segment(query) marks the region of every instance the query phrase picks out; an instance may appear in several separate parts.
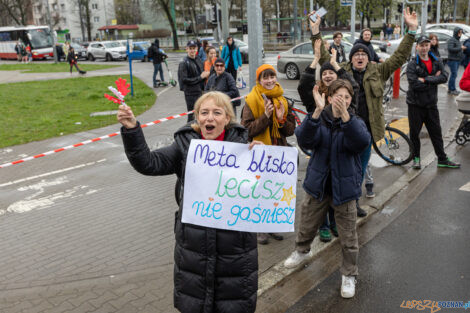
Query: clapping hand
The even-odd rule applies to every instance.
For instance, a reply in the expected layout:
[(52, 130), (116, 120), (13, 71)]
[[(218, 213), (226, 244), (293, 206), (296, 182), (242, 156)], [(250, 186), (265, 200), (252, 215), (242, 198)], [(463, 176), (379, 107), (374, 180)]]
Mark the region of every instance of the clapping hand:
[(283, 104), (281, 103), (279, 103), (279, 108), (276, 107), (276, 117), (278, 121), (282, 121), (284, 118), (285, 109)]
[(316, 107), (314, 112), (312, 115), (313, 118), (316, 119), (319, 117), (325, 106), (325, 94), (320, 95), (318, 85), (315, 85), (313, 89), (313, 97), (315, 101)]
[(267, 98), (265, 98), (264, 101), (265, 111), (265, 115), (269, 118), (270, 118), (274, 109), (274, 108), (273, 104), (271, 100)]

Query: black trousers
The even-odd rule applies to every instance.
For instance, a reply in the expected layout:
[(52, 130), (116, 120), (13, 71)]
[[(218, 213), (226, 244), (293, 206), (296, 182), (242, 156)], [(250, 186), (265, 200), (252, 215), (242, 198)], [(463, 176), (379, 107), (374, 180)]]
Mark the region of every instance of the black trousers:
[(231, 74), (235, 81), (237, 80), (237, 70), (233, 67), (235, 66), (230, 66), (226, 68), (226, 73), (227, 71), (230, 75)]
[[(201, 95), (189, 95), (185, 94), (185, 99), (187, 108), (187, 112), (188, 111), (194, 110), (194, 105), (197, 100)], [(191, 114), (189, 115), (187, 120), (188, 122), (194, 120), (194, 114)]]
[(408, 113), (410, 132), (410, 138), (413, 145), (415, 157), (420, 157), (420, 140), (419, 135), (423, 124), (423, 122), (427, 129), (435, 152), (439, 161), (447, 160), (447, 156), (444, 150), (441, 126), (440, 121), (439, 112), (437, 108), (430, 108), (432, 109), (418, 107), (409, 105), (408, 108)]
[(74, 66), (75, 66), (75, 67), (77, 71), (78, 72), (82, 72), (79, 68), (77, 64), (78, 63), (70, 63), (70, 73), (72, 73), (72, 70)]

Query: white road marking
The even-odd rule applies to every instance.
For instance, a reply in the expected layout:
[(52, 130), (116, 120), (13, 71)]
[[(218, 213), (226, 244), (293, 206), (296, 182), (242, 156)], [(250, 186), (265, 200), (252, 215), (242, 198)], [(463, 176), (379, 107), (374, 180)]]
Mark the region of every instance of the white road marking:
[(470, 182), (468, 182), (468, 183), (459, 188), (459, 190), (470, 192)]
[(19, 183), (49, 176), (61, 173), (67, 172), (72, 170), (77, 169), (96, 164), (106, 161), (106, 159), (102, 159), (97, 161), (81, 164), (75, 166), (62, 169), (61, 169), (54, 171), (25, 178), (1, 184), (0, 183), (0, 187), (3, 187)]

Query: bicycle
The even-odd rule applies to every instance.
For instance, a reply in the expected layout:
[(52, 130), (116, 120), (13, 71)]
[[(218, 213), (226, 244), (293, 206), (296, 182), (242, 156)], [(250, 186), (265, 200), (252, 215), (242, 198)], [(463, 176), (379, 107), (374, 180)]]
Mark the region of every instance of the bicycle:
[[(414, 154), (411, 141), (405, 133), (398, 129), (389, 125), (399, 119), (393, 119), (385, 124), (385, 134), (383, 139), (377, 142), (373, 142), (374, 151), (385, 161), (393, 165), (403, 165), (409, 163), (412, 159)], [(285, 97), (292, 109), (292, 113), (296, 121), (298, 127), (302, 122), (298, 114), (302, 114), (306, 116), (308, 113), (293, 106), (297, 103), (302, 105), (302, 101), (289, 97)], [(392, 90), (390, 89), (384, 96), (383, 104), (384, 108), (384, 111), (388, 111), (389, 105), (391, 101), (391, 96)], [(299, 146), (299, 149), (306, 155), (311, 157), (314, 151), (305, 149)]]

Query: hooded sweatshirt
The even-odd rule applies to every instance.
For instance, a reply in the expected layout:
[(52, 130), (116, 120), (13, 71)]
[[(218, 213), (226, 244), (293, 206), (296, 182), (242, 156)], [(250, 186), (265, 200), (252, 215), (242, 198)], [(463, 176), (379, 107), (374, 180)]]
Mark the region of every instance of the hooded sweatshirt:
[(463, 52), (461, 47), (462, 45), (460, 41), (460, 37), (458, 34), (462, 29), (458, 27), (457, 26), (454, 30), (453, 37), (451, 38), (447, 41), (448, 49), (448, 60), (451, 61), (461, 61), (463, 58)]
[(363, 44), (368, 47), (368, 48), (370, 52), (370, 61), (372, 61), (378, 63), (379, 63), (380, 58), (375, 51), (373, 46), (371, 42), (369, 41), (365, 41), (363, 38), (363, 30), (360, 35), (360, 38), (355, 41), (354, 44), (360, 43)]

